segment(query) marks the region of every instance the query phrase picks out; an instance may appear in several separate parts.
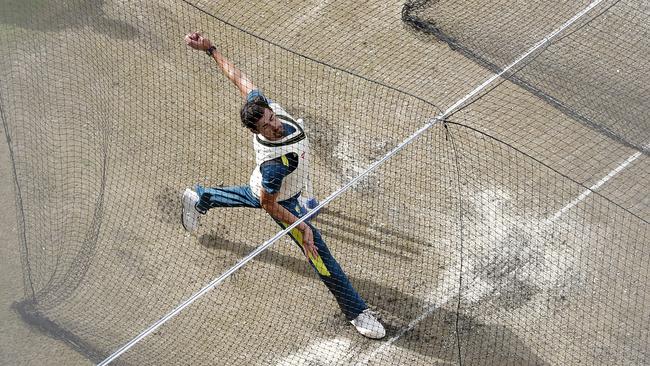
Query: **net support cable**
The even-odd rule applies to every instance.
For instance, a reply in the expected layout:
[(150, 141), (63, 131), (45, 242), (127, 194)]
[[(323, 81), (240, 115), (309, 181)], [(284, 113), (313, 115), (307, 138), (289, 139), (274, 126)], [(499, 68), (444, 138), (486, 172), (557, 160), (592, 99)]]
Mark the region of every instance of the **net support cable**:
[[(362, 172), (338, 190), (332, 193), (311, 211), (283, 230), (279, 232), (259, 246), (229, 269), (213, 280), (154, 323), (98, 364), (98, 366), (103, 366), (107, 365), (119, 357), (197, 300), (220, 284), (226, 279), (276, 242), (281, 238), (303, 222), (307, 220), (322, 208), (347, 191), (365, 177), (413, 142), (426, 131), (463, 107), (465, 103), (481, 92), (492, 83), (556, 37), (560, 33), (578, 20), (604, 0), (595, 0), (582, 10), (531, 47), (514, 61), (499, 72), (493, 75), (456, 102), (445, 111), (430, 119), (421, 127), (381, 158), (370, 165)], [(357, 365), (364, 365), (375, 356), (385, 350), (426, 317), (434, 308), (427, 308), (422, 315), (415, 319), (396, 334), (361, 360)]]

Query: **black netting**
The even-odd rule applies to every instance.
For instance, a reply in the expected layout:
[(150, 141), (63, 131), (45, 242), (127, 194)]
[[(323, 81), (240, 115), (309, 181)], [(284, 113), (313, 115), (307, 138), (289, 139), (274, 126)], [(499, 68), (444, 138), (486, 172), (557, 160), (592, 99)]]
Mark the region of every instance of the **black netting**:
[[(3, 1), (0, 16), (0, 106), (15, 180), (25, 296), (14, 304), (23, 319), (98, 363), (135, 338), (139, 341), (116, 359), (114, 364), (251, 365), (429, 365), (434, 364), (499, 365), (648, 364), (650, 324), (648, 225), (649, 205), (648, 38), (649, 6), (627, 1), (544, 3), (420, 1), (368, 2), (292, 1), (284, 3), (181, 1)], [(145, 337), (136, 337), (313, 206), (332, 197), (310, 222), (311, 230), (303, 223)], [(251, 88), (266, 97), (255, 135), (240, 123), (240, 110)], [(386, 330), (383, 340), (365, 339), (348, 321), (367, 306)], [(186, 46), (183, 36), (198, 30), (217, 46), (213, 58)], [(308, 259), (301, 252), (311, 232), (320, 255)], [(190, 236), (180, 222), (184, 214), (187, 226), (200, 216), (200, 227)], [(236, 82), (249, 79), (257, 88), (238, 87)], [(512, 66), (487, 85), (482, 82)], [(327, 247), (342, 269), (328, 258)]]
[[(542, 100), (559, 109), (569, 117), (625, 145), (647, 152), (648, 120), (649, 108), (643, 96), (650, 94), (650, 71), (647, 64), (639, 61), (650, 52), (650, 42), (643, 34), (649, 10), (647, 4), (621, 1), (604, 1), (576, 21), (575, 25), (563, 32), (541, 52), (525, 62), (526, 67), (507, 79)], [(406, 23), (426, 34), (433, 35), (464, 55), (492, 70), (498, 70), (513, 61), (535, 42), (559, 28), (588, 5), (589, 1), (558, 3), (553, 2), (529, 4), (523, 9), (506, 1), (499, 1), (488, 4), (468, 4), (464, 2), (431, 0), (427, 1), (411, 1), (404, 7), (403, 18)]]

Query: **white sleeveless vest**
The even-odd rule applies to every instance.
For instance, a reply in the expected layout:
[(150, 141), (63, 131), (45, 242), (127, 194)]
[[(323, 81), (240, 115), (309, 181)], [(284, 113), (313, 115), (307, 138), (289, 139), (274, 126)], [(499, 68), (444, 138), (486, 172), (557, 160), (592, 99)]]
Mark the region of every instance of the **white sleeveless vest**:
[(296, 169), (284, 178), (276, 201), (282, 201), (292, 197), (305, 190), (310, 190), (309, 185), (309, 144), (303, 129), (304, 124), (302, 119), (295, 120), (276, 103), (270, 103), (269, 106), (281, 121), (294, 127), (296, 131), (290, 135), (286, 136), (279, 140), (269, 141), (259, 134), (253, 135), (253, 144), (256, 155), (256, 166), (251, 175), (249, 183), (254, 194), (259, 198), (261, 194), (262, 186), (262, 177), (260, 167), (265, 161), (271, 160), (290, 153), (296, 153), (298, 156), (298, 165)]

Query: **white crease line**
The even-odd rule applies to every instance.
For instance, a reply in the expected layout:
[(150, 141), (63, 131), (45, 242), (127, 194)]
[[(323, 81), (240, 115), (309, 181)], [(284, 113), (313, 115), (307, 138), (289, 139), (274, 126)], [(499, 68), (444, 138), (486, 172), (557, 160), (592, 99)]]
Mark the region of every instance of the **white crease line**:
[(627, 160), (626, 160), (610, 172), (604, 177), (595, 184), (588, 189), (583, 192), (576, 198), (554, 214), (550, 220), (551, 222), (556, 220), (562, 215), (583, 200), (600, 187), (605, 183), (615, 176), (642, 155), (640, 151), (630, 156)]
[[(370, 353), (365, 356), (354, 365), (365, 365), (378, 354), (383, 353), (386, 349), (390, 347), (406, 333), (413, 329), (418, 324), (423, 320), (430, 315), (430, 313), (439, 308), (452, 299), (454, 295), (458, 292), (458, 285), (457, 281), (443, 281), (442, 289), (438, 291), (444, 294), (431, 304), (424, 308), (423, 313), (415, 319), (410, 322), (407, 326), (400, 329), (398, 333), (383, 343)], [(450, 277), (446, 274), (454, 274), (448, 269), (442, 279)]]

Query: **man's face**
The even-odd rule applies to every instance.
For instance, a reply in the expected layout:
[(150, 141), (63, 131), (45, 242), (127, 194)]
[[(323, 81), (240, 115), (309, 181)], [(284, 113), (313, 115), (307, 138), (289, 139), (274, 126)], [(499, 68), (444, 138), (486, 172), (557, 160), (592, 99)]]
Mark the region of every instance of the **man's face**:
[(265, 108), (263, 116), (258, 120), (257, 124), (256, 133), (260, 134), (268, 140), (272, 141), (277, 140), (283, 137), (284, 133), (282, 124), (275, 114), (275, 113), (270, 110)]

